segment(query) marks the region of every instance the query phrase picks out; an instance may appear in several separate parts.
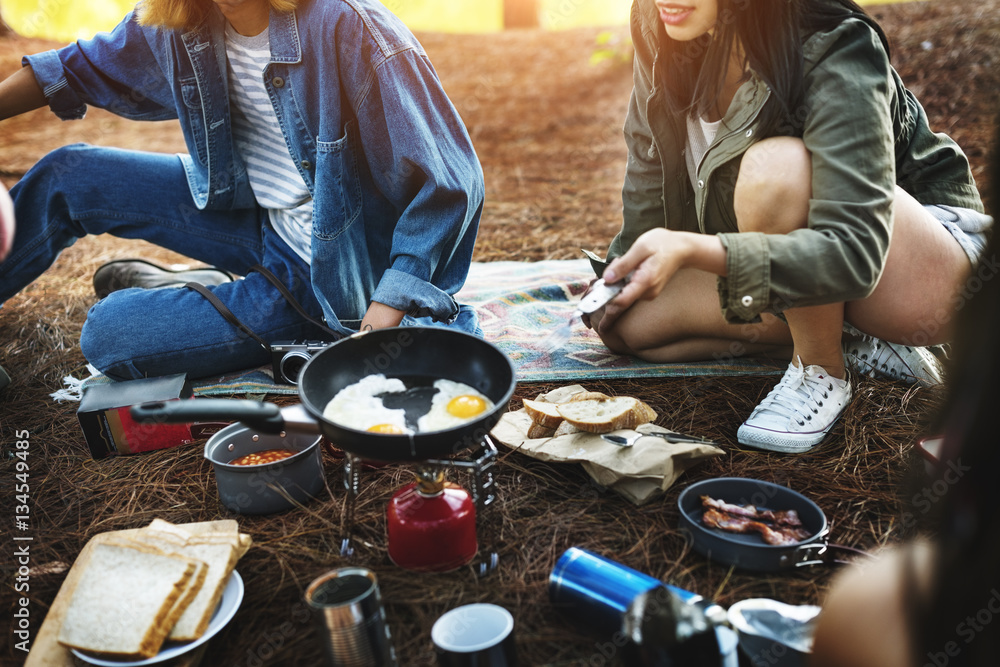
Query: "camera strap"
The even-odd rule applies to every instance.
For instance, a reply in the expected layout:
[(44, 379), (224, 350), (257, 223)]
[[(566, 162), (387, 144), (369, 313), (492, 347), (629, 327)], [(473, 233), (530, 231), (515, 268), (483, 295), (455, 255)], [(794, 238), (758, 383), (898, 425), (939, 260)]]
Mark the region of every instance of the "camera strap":
[[(295, 298), (284, 284), (268, 269), (261, 265), (252, 266), (249, 271), (259, 273), (272, 284), (299, 315), (332, 337), (334, 341), (343, 338), (343, 334), (328, 327), (325, 323), (310, 315)], [(254, 340), (267, 350), (271, 349), (270, 345), (243, 322), (209, 289), (205, 285), (194, 282), (188, 282), (184, 286), (201, 294), (228, 322)]]
[(345, 335), (329, 327), (322, 321), (310, 315), (295, 298), (284, 284), (268, 269), (262, 265), (255, 265), (249, 269), (259, 273), (263, 276), (272, 284), (299, 315), (332, 337), (333, 341), (340, 340)]
[(196, 282), (189, 282), (184, 286), (201, 294), (228, 322), (247, 335), (255, 340), (263, 347), (268, 351), (271, 347), (251, 329), (236, 316), (231, 311), (225, 304), (204, 285)]

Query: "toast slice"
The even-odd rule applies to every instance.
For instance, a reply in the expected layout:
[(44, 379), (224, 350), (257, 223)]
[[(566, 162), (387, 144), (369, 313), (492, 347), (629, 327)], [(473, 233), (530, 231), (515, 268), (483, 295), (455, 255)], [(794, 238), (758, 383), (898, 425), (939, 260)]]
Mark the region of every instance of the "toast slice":
[[(168, 629), (172, 629), (198, 595), (205, 582), (209, 569), (208, 564), (198, 560), (189, 558), (196, 568), (170, 611), (164, 619), (164, 624)], [(142, 540), (140, 531), (137, 537), (124, 537), (107, 540), (107, 544), (123, 546), (153, 553), (169, 555), (179, 555), (186, 558), (185, 554), (174, 553), (170, 550), (157, 547), (148, 540)]]
[(190, 536), (183, 540), (172, 531), (164, 531), (147, 528), (137, 534), (134, 539), (162, 550), (166, 553), (194, 559), (206, 565), (204, 580), (194, 597), (170, 629), (168, 638), (173, 641), (190, 641), (200, 638), (209, 624), (238, 558), (236, 534), (231, 537), (216, 537), (205, 535)]
[(637, 398), (624, 396), (605, 399), (590, 399), (565, 403), (557, 406), (559, 413), (567, 422), (581, 431), (593, 433), (606, 433), (621, 429), (632, 429), (641, 424), (654, 421), (656, 412)]
[(98, 544), (78, 582), (63, 619), (57, 640), (65, 646), (97, 655), (130, 660), (148, 659), (156, 655), (170, 630), (166, 622), (184, 593), (189, 579), (198, 567), (187, 558), (119, 545)]

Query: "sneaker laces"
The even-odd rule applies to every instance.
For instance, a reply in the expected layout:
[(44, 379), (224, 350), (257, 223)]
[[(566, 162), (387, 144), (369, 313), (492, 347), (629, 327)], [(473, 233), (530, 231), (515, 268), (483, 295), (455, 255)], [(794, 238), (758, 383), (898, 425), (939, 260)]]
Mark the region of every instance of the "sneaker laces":
[(799, 357), (797, 366), (791, 364), (781, 380), (755, 409), (750, 419), (763, 412), (769, 412), (795, 421), (799, 426), (804, 426), (819, 412), (818, 408), (823, 407), (834, 387), (830, 377), (824, 373), (807, 373)]

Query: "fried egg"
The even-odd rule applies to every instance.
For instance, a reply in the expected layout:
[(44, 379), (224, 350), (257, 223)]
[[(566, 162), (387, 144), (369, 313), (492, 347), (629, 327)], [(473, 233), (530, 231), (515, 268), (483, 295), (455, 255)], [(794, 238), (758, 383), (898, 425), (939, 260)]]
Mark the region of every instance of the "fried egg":
[(437, 392), (433, 396), (430, 410), (418, 420), (418, 428), (419, 432), (443, 430), (454, 427), (477, 418), (494, 407), (492, 401), (469, 385), (444, 379), (433, 382)]
[(402, 392), (406, 390), (405, 384), (397, 378), (389, 378), (381, 374), (373, 374), (365, 377), (359, 381), (340, 390), (329, 402), (323, 412), (324, 418), (343, 426), (359, 430), (385, 434), (407, 434), (413, 432), (406, 425), (404, 410), (384, 407), (381, 394)]

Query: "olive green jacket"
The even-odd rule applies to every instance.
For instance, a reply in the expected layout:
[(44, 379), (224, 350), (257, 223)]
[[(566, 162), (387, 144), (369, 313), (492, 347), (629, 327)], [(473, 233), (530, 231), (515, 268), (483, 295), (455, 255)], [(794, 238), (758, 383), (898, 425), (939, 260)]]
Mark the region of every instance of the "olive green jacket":
[[(771, 90), (754, 75), (740, 87), (715, 138), (697, 170), (697, 185), (693, 187), (685, 163), (686, 128), (684, 118), (671, 115), (662, 96), (657, 48), (664, 30), (652, 0), (634, 1), (630, 26), (635, 50), (634, 87), (624, 130), (629, 155), (623, 191), (623, 227), (610, 245), (609, 259), (625, 252), (642, 232), (659, 227), (718, 235), (727, 251), (727, 277), (718, 279), (722, 311), (729, 322), (756, 321), (761, 312), (779, 313), (788, 308), (854, 300), (870, 295), (883, 271), (889, 242), (895, 183), (924, 204), (946, 204), (984, 210), (966, 157), (950, 138), (930, 131), (926, 114), (892, 67), (877, 32), (862, 18), (850, 18), (829, 32), (814, 34), (804, 44), (804, 103), (795, 112), (803, 122), (801, 136), (812, 157), (812, 196), (807, 227), (785, 235), (738, 232), (731, 198), (742, 155), (758, 138), (756, 119)], [(600, 273), (602, 262), (593, 262)]]

